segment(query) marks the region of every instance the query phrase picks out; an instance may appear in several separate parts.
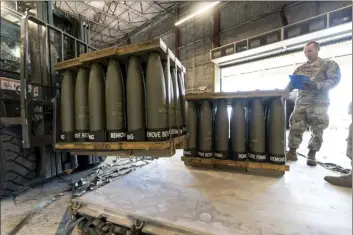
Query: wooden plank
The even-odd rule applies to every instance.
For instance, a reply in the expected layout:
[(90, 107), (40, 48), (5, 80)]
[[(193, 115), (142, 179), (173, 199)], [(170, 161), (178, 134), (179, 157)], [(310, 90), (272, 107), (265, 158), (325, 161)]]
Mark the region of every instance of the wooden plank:
[(248, 166), (248, 162), (246, 161), (240, 161), (224, 160), (214, 159), (213, 162), (215, 165), (225, 166), (238, 167), (246, 168)]
[(212, 93), (194, 94), (187, 94), (185, 97), (186, 100), (191, 100), (189, 101), (196, 100), (201, 100), (205, 99), (209, 100), (226, 99), (243, 98), (264, 97), (283, 96), (284, 94), (284, 90), (272, 90), (270, 91), (262, 91), (242, 92), (216, 92)]
[(174, 148), (170, 149), (156, 150), (130, 150), (110, 151), (82, 151), (76, 150), (70, 151), (71, 154), (80, 156), (81, 155), (91, 155), (106, 156), (110, 156), (131, 157), (141, 156), (162, 157), (169, 157), (173, 156), (176, 152)]
[(91, 62), (107, 58), (111, 57), (116, 55), (117, 48), (113, 47), (114, 48), (108, 48), (100, 50), (90, 52), (82, 54), (79, 57), (80, 62), (83, 63)]
[(265, 169), (277, 171), (289, 171), (289, 165), (279, 165), (267, 163), (249, 162), (248, 163), (248, 168), (257, 169)]
[(213, 165), (214, 163), (213, 164), (213, 159), (208, 159), (198, 158), (184, 157), (185, 156), (181, 157), (181, 160), (188, 163), (195, 164), (209, 165)]
[(128, 45), (121, 47), (113, 47), (91, 52), (85, 53), (80, 55), (79, 58), (72, 59), (57, 63), (54, 67), (56, 71), (59, 71), (80, 66), (91, 63), (91, 62), (103, 60), (107, 58), (114, 57), (126, 64), (128, 56), (135, 55), (140, 57), (142, 61), (147, 61), (148, 52), (155, 51), (160, 52), (161, 58), (166, 59), (168, 54), (171, 59), (171, 64), (178, 66), (185, 74), (186, 70), (185, 67), (181, 63), (175, 56), (172, 51), (168, 49), (166, 45), (162, 39), (156, 39), (145, 42), (136, 44)]
[(153, 40), (141, 43), (129, 45), (117, 48), (116, 51), (116, 53), (118, 56), (129, 55), (137, 53), (153, 51), (158, 51), (163, 53), (167, 53), (167, 48), (165, 43), (160, 39), (155, 39)]
[(167, 142), (134, 142), (136, 143), (130, 142), (76, 142), (72, 142), (64, 143), (66, 142), (56, 143), (56, 149), (67, 150), (105, 150), (103, 149), (110, 150), (117, 150), (144, 149), (165, 149), (169, 147), (171, 143)]
[[(266, 172), (282, 172), (289, 171), (289, 165), (279, 165), (268, 163), (264, 163), (245, 161), (219, 160), (221, 159), (206, 159), (194, 157), (185, 157), (183, 156), (180, 160), (184, 161), (185, 165), (198, 167), (199, 166), (201, 167), (205, 165), (212, 165), (213, 167), (214, 168), (221, 169), (225, 167), (228, 169), (246, 168), (246, 170), (250, 172), (254, 169), (266, 170)], [(255, 171), (258, 172), (260, 171)]]
[(79, 59), (80, 58), (75, 58), (73, 59), (72, 59), (56, 63), (54, 67), (55, 71), (60, 71), (68, 69), (72, 69), (76, 67), (81, 66), (82, 64)]
[(56, 143), (55, 148), (59, 150), (90, 150), (101, 151), (108, 150), (106, 151), (113, 150), (163, 150), (167, 149), (176, 144), (179, 144), (185, 141), (188, 136), (184, 135), (179, 137), (173, 138), (172, 141), (150, 142), (146, 141), (142, 142), (130, 142), (126, 141), (116, 142), (62, 142)]

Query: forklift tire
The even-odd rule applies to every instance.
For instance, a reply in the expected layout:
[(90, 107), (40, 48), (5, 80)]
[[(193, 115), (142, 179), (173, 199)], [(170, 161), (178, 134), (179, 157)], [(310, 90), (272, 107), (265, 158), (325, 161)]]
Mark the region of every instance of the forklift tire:
[(11, 127), (5, 126), (0, 124), (0, 156), (1, 160), (0, 173), (0, 198), (2, 198), (15, 195), (20, 192), (25, 190), (29, 182), (35, 178), (36, 174), (36, 157), (34, 149), (22, 149), (21, 133), (21, 129), (18, 127)]

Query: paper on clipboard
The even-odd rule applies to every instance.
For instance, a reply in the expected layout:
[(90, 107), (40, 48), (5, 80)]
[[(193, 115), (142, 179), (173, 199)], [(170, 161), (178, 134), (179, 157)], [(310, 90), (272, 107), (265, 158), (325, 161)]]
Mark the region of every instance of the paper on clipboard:
[(296, 89), (304, 89), (304, 84), (312, 83), (311, 82), (311, 81), (309, 77), (305, 75), (289, 75), (290, 79), (291, 82)]

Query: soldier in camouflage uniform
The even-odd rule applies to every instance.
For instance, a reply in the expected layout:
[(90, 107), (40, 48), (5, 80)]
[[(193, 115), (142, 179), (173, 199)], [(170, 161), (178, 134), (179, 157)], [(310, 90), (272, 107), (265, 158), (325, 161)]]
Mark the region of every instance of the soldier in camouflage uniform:
[[(337, 176), (326, 176), (324, 179), (328, 182), (335, 185), (339, 186), (348, 187), (352, 187), (352, 176), (351, 171), (349, 174), (341, 176), (335, 177)], [(352, 122), (349, 127), (349, 133), (347, 141), (347, 147), (346, 154), (352, 161)], [(352, 101), (350, 104), (349, 114), (352, 115)]]
[[(307, 44), (304, 49), (305, 56), (307, 57), (308, 61), (296, 69), (294, 73), (296, 75), (305, 75), (309, 77), (312, 82), (304, 84), (304, 90), (298, 90), (298, 94), (296, 100), (294, 110), (290, 118), (290, 129), (288, 141), (290, 150), (286, 154), (287, 160), (297, 160), (297, 156), (296, 151), (301, 143), (303, 134), (309, 125), (312, 136), (308, 146), (309, 150), (307, 164), (313, 166), (317, 165), (315, 157), (316, 152), (320, 150), (323, 140), (323, 131), (328, 127), (329, 121), (328, 113), (327, 112), (329, 104), (329, 90), (336, 86), (340, 80), (340, 69), (337, 63), (331, 60), (324, 60), (318, 57), (318, 53), (320, 49), (319, 43), (312, 41)], [(290, 81), (286, 89), (287, 92), (291, 92), (294, 88)]]

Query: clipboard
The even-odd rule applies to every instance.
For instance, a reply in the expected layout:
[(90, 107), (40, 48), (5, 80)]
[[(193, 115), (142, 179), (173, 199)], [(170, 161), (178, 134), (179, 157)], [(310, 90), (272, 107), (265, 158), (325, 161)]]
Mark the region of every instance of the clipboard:
[(304, 89), (304, 84), (312, 83), (311, 82), (311, 81), (309, 77), (305, 75), (289, 75), (290, 80), (293, 85), (296, 89)]

